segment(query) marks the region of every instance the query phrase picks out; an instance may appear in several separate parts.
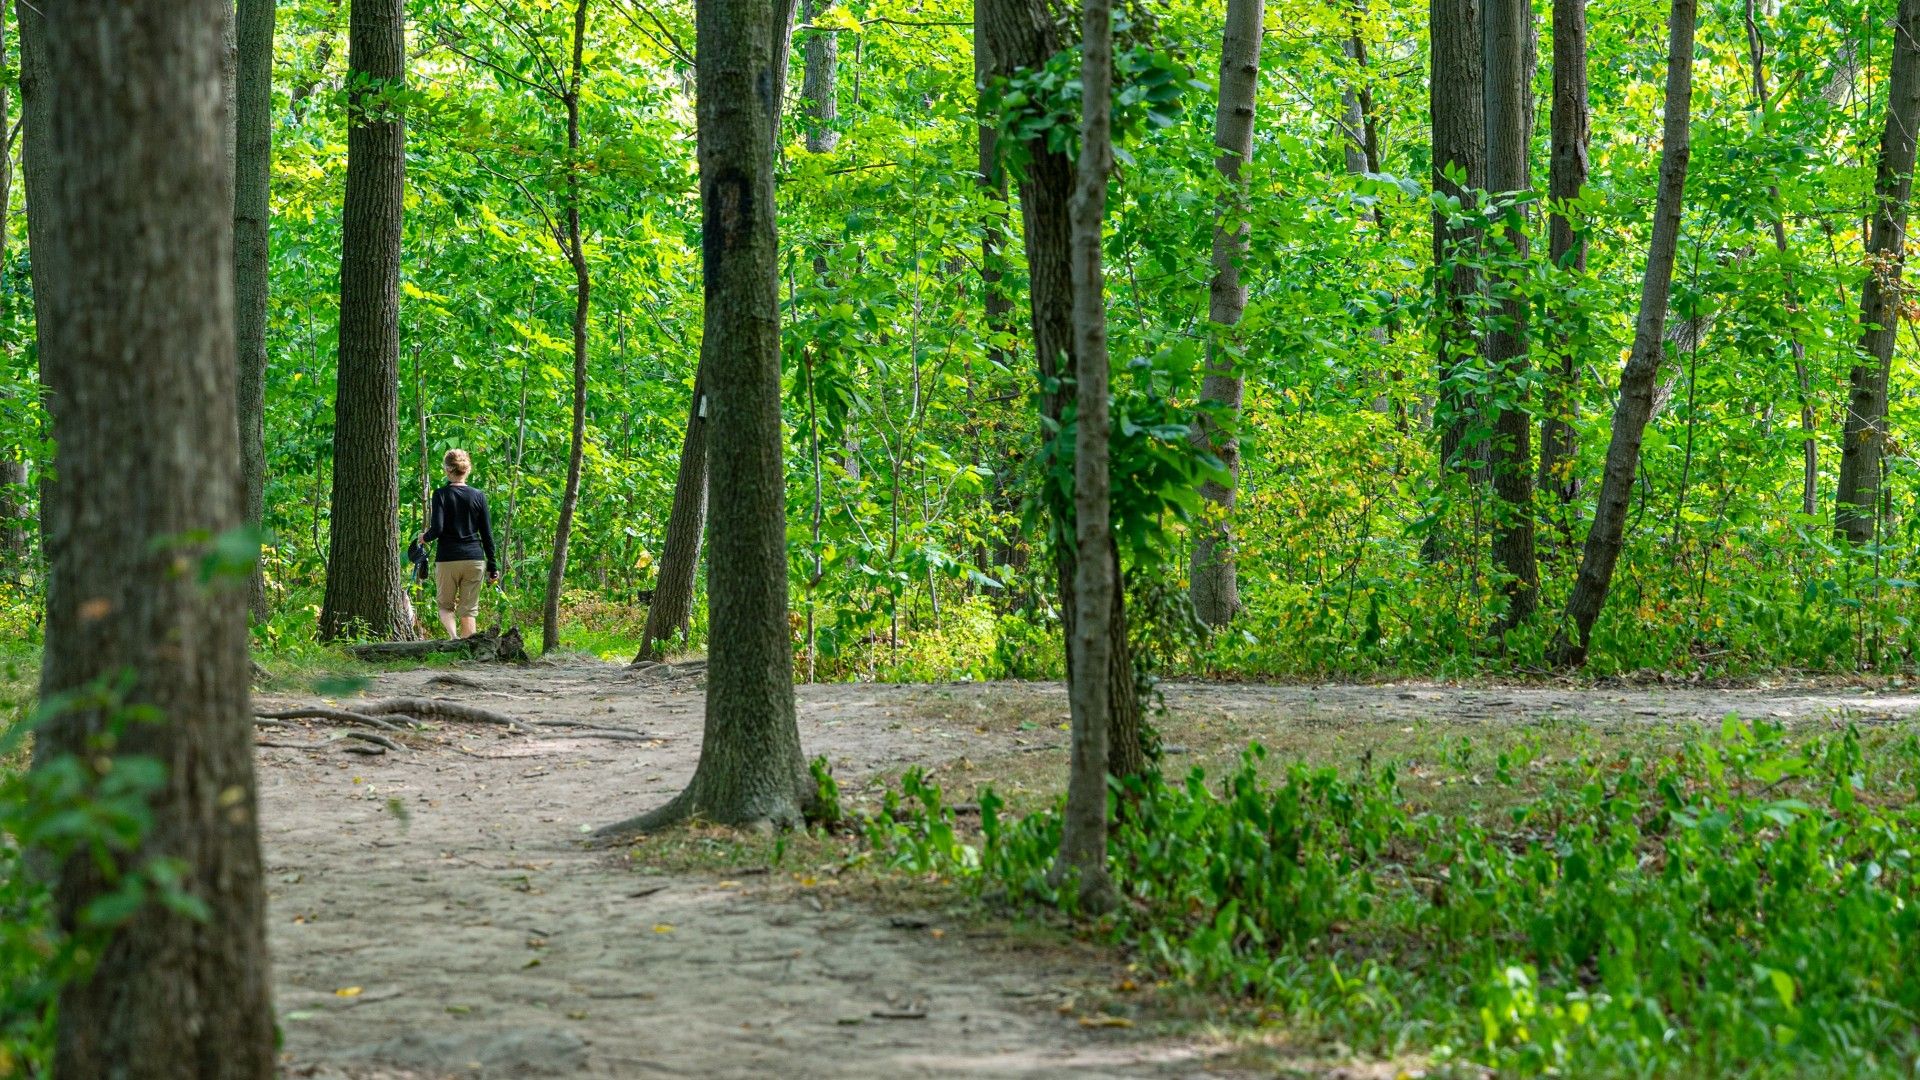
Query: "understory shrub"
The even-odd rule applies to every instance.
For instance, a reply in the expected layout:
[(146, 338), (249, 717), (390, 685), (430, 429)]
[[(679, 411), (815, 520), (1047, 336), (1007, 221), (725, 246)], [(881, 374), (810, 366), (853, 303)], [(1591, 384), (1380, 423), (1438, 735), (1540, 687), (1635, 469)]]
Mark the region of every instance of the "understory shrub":
[[(1797, 741), (1778, 726), (1728, 719), (1719, 733), (1656, 756), (1591, 756), (1558, 763), (1499, 759), (1492, 780), (1496, 808), (1444, 813), (1410, 809), (1396, 768), (1363, 766), (1355, 776), (1294, 763), (1275, 782), (1262, 779), (1263, 749), (1256, 744), (1218, 786), (1196, 769), (1182, 783), (1145, 782), (1114, 791), (1113, 873), (1126, 902), (1099, 926), (1168, 979), (1258, 1006), (1306, 1032), (1366, 1054), (1405, 1055), (1519, 1075), (1911, 1076), (1920, 1057), (1920, 886), (1913, 847), (1920, 834), (1920, 738), (1845, 731)], [(1014, 903), (1068, 904), (1075, 893), (1045, 881), (1061, 833), (1059, 807), (1011, 819), (991, 790), (980, 795), (980, 834), (963, 838), (938, 788), (910, 773), (866, 829), (881, 858), (903, 870), (949, 876)]]

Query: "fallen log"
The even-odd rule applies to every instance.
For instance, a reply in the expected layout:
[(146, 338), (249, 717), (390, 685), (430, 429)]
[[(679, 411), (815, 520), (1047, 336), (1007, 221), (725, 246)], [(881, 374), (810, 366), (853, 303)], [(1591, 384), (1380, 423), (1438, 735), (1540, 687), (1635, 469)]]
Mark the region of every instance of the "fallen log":
[(349, 646), (348, 651), (358, 659), (385, 662), (408, 660), (423, 660), (440, 656), (454, 655), (478, 662), (505, 662), (522, 663), (530, 661), (519, 629), (515, 627), (502, 631), (497, 628), (480, 632), (465, 638), (402, 642), (382, 642)]

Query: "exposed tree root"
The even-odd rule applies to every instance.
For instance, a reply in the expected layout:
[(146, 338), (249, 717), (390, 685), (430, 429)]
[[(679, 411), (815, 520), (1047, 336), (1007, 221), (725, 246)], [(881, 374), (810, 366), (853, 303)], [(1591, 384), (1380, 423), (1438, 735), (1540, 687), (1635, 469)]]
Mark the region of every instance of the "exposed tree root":
[(353, 724), (393, 731), (405, 731), (403, 727), (377, 715), (325, 706), (307, 706), (297, 708), (258, 713), (258, 719), (272, 721), (307, 719)]
[[(400, 752), (406, 749), (402, 744), (380, 733), (350, 730), (338, 733), (336, 737), (309, 743), (295, 743), (272, 741), (256, 741), (253, 745), (260, 747), (305, 750), (320, 750), (336, 744), (343, 739), (363, 741), (374, 745), (373, 753), (389, 751)], [(363, 748), (348, 747), (357, 751)]]
[(445, 699), (425, 698), (393, 698), (365, 704), (362, 708), (366, 714), (379, 716), (406, 715), (422, 720), (436, 720), (444, 722), (493, 724), (524, 731), (528, 729), (527, 723), (502, 713)]

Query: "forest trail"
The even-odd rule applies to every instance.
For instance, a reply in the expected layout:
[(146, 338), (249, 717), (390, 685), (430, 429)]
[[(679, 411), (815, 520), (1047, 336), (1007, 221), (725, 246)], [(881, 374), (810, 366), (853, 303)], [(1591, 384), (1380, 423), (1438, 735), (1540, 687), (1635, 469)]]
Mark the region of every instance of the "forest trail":
[[(698, 678), (635, 674), (617, 665), (571, 660), (565, 664), (393, 673), (376, 678), (368, 696), (442, 696), (530, 720), (581, 720), (658, 739), (616, 741), (450, 724), (385, 757), (267, 747), (258, 750), (272, 954), (287, 1076), (352, 1079), (465, 1077), (1175, 1077), (1218, 1076), (1219, 1045), (1082, 1027), (1062, 1004), (1113, 985), (1118, 963), (1092, 950), (1040, 949), (931, 918), (905, 918), (793, 882), (769, 896), (765, 877), (649, 876), (581, 843), (581, 832), (664, 801), (690, 776), (699, 749), (702, 693)], [(1920, 712), (1920, 695), (1814, 688), (1764, 690), (1475, 688), (1410, 685), (1303, 687), (1211, 684), (1169, 687), (1173, 715), (1236, 742), (1333, 724), (1360, 733), (1375, 724), (1571, 721), (1642, 724), (1721, 717), (1905, 719)], [(970, 793), (947, 774), (1006, 753), (1044, 763), (1063, 756), (1065, 689), (1051, 684), (996, 683), (937, 686), (817, 685), (798, 690), (805, 751), (829, 757), (846, 792), (910, 764), (940, 766), (957, 799)], [(261, 708), (314, 700), (261, 692)], [(269, 729), (262, 742), (298, 741)]]

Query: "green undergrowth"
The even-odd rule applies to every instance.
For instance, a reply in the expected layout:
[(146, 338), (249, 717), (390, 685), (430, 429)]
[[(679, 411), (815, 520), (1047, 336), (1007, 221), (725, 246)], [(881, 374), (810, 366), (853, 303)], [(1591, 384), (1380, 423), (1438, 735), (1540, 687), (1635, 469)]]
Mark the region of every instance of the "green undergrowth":
[[(1471, 766), (1487, 798), (1442, 807), (1411, 798), (1398, 763), (1368, 761), (1348, 772), (1296, 762), (1276, 770), (1257, 744), (1217, 782), (1202, 772), (1116, 791), (1112, 863), (1124, 905), (1090, 925), (1162, 980), (1214, 1002), (1221, 1015), (1293, 1042), (1381, 1060), (1417, 1059), (1442, 1072), (1585, 1076), (1912, 1076), (1920, 1056), (1920, 890), (1913, 850), (1920, 835), (1920, 737), (1857, 727), (1811, 734), (1734, 720), (1664, 750), (1636, 747), (1540, 763), (1505, 754)], [(1045, 881), (1060, 835), (1059, 807), (1014, 816), (990, 788), (978, 795), (978, 826), (918, 772), (910, 772), (861, 827), (872, 860), (901, 874), (947, 880), (988, 905), (1042, 908), (1068, 902)], [(1423, 762), (1428, 783), (1444, 762)]]

